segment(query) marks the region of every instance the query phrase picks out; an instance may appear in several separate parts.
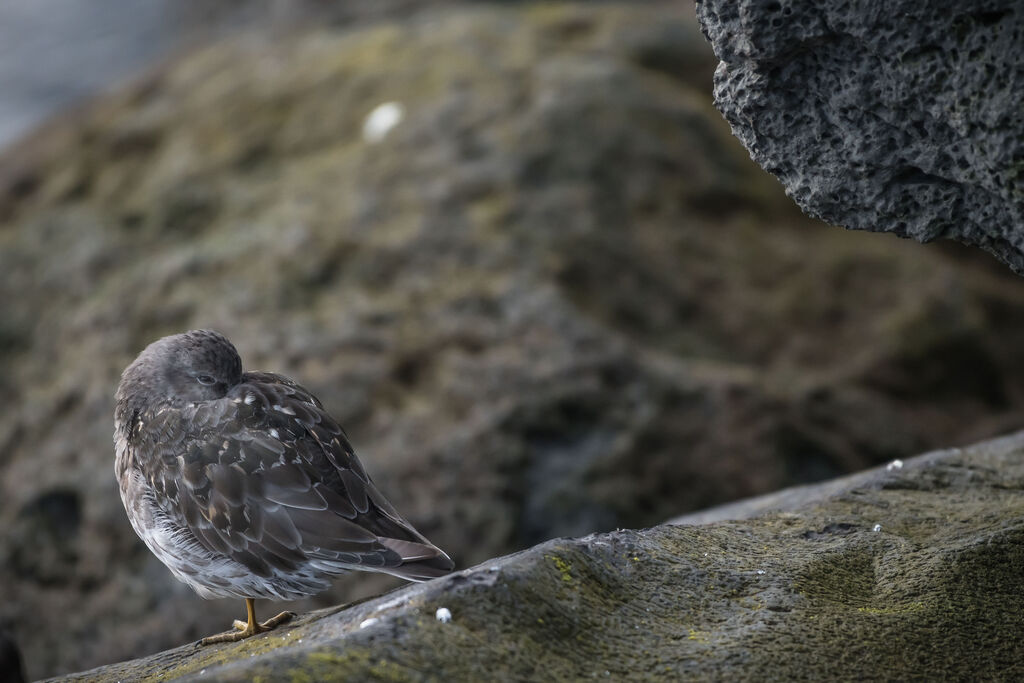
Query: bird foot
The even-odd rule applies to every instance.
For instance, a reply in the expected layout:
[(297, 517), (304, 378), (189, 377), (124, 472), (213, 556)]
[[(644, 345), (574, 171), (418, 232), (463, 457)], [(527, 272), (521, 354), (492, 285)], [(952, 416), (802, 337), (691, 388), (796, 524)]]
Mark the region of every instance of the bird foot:
[(236, 642), (260, 633), (271, 630), (277, 626), (290, 620), (296, 616), (293, 612), (285, 611), (262, 623), (255, 622), (249, 623), (235, 620), (232, 627), (236, 630), (203, 638), (198, 644), (202, 645), (208, 645), (227, 642)]

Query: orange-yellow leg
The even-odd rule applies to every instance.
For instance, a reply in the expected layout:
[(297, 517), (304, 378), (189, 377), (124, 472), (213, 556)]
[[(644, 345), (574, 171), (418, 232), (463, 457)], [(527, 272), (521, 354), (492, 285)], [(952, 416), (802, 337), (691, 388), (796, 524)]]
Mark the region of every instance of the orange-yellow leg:
[(296, 615), (292, 612), (284, 611), (272, 618), (262, 623), (257, 622), (255, 612), (254, 599), (245, 598), (248, 616), (248, 623), (236, 619), (233, 625), (236, 631), (210, 636), (202, 639), (199, 645), (207, 645), (226, 642), (235, 642), (250, 637), (259, 633), (271, 630), (277, 626), (290, 620)]

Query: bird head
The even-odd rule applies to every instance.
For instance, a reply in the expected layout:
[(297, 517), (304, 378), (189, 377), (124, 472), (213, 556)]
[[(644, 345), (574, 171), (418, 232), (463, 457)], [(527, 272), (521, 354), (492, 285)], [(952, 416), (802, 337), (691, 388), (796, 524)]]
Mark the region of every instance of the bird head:
[(211, 400), (223, 397), (229, 389), (241, 380), (242, 364), (236, 349), (225, 336), (210, 330), (195, 330), (166, 337), (149, 344), (123, 373), (117, 393), (118, 413), (144, 409), (153, 409), (160, 405), (180, 406), (189, 403)]

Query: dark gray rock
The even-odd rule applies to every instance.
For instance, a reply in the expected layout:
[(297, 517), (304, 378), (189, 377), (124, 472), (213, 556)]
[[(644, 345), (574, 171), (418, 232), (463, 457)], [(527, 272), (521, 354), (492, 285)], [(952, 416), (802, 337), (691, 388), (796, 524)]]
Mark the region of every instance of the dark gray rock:
[(1019, 271), (1024, 271), (1024, 58), (1024, 6), (1015, 0), (853, 2), (804, 0), (698, 0), (697, 11), (704, 30), (721, 62), (715, 76), (715, 102), (756, 161), (781, 179), (791, 197), (809, 214), (848, 228), (889, 232), (923, 241), (952, 238), (985, 248)]
[[(559, 539), (423, 585), (409, 587), (356, 606), (305, 615), (288, 627), (239, 643), (198, 649), (190, 646), (68, 677), (68, 681), (109, 681), (583, 680), (593, 678), (615, 680), (1019, 680), (1024, 673), (1024, 594), (1020, 569), (1024, 564), (1024, 433), (968, 448), (937, 452), (805, 490), (796, 502), (783, 495), (750, 504), (779, 510), (748, 519), (703, 525), (670, 524), (642, 531), (621, 531), (575, 539)], [(449, 623), (436, 619), (441, 607), (451, 612)]]

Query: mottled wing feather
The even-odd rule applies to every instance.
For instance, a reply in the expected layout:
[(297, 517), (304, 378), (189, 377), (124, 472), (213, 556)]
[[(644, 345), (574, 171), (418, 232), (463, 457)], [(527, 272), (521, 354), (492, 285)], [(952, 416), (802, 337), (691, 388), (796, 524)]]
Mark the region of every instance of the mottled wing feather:
[(159, 506), (176, 523), (188, 528), (204, 547), (238, 561), (259, 576), (268, 576), (276, 570), (288, 572), (312, 560), (341, 571), (347, 566), (393, 570), (414, 579), (440, 575), (451, 569), (451, 561), (406, 523), (369, 480), (340, 427), (309, 392), (289, 379), (267, 373), (250, 373), (222, 399), (195, 404), (184, 409), (147, 417), (147, 433), (155, 437), (143, 473), (153, 486)]

